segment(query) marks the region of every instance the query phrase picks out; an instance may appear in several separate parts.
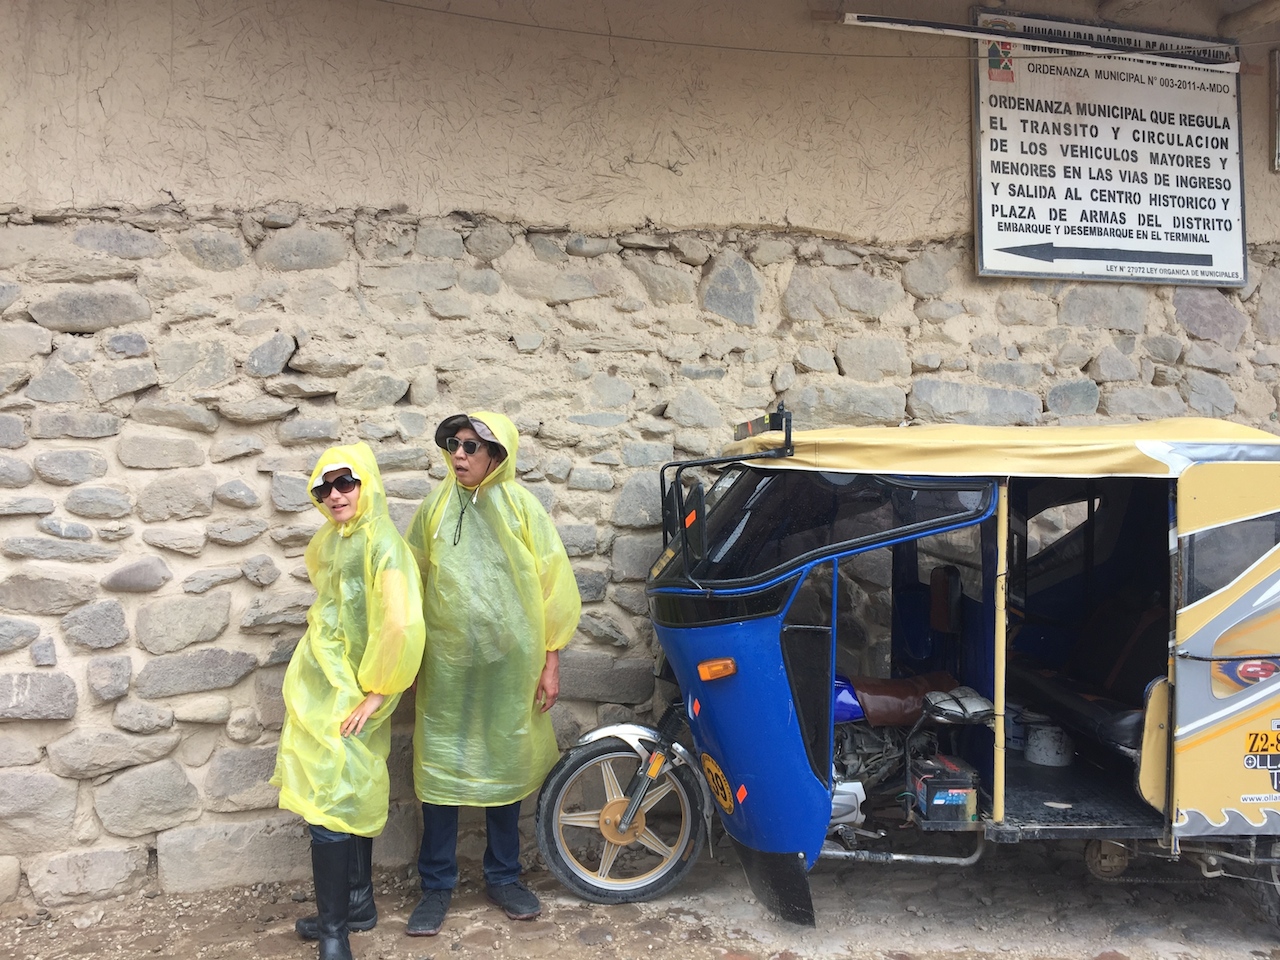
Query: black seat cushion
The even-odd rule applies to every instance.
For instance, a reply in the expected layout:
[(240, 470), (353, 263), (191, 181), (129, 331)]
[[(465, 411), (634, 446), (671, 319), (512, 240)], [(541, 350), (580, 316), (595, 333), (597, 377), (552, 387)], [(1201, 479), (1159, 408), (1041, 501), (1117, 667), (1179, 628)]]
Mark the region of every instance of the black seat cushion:
[(1133, 585), (1125, 585), (1091, 610), (1076, 635), (1060, 669), (1053, 669), (1025, 655), (1015, 653), (1008, 667), (1008, 689), (1010, 696), (1048, 715), (1069, 729), (1126, 754), (1140, 749), (1143, 733), (1145, 693), (1152, 680), (1168, 674), (1168, 606), (1158, 591), (1146, 592)]
[(1059, 672), (1044, 667), (1026, 659), (1018, 659), (1007, 666), (1007, 688), (1011, 698), (1049, 715), (1067, 728), (1083, 734), (1108, 746), (1131, 750), (1141, 749), (1144, 710), (1099, 695), (1094, 689)]

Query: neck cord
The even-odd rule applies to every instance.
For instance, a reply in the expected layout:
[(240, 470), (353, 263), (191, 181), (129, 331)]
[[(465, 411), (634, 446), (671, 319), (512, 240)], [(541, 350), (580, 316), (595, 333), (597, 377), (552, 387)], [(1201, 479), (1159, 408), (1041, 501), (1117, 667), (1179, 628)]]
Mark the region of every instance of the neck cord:
[[(480, 490), (480, 484), (478, 484), (472, 493), (469, 504), (464, 496), (461, 500), (460, 511), (452, 542), (455, 547), (460, 541), (463, 518), (468, 506), (476, 504)], [(460, 485), (455, 475), (453, 479), (453, 484), (444, 507), (441, 512), (441, 518), (432, 537), (433, 540), (437, 539), (447, 513), (448, 503)], [(491, 462), (484, 476), (481, 480), (481, 484), (486, 480), (495, 465)]]
[[(468, 504), (468, 502), (464, 497), (461, 501), (460, 511), (452, 542), (455, 547), (460, 543), (462, 524)], [(471, 503), (475, 503), (475, 497), (473, 496)]]
[[(469, 502), (465, 497), (460, 498), (460, 511), (452, 542), (455, 547), (460, 541), (463, 518), (469, 505), (473, 505), (477, 502), (479, 493), (479, 486), (473, 492)], [(455, 477), (454, 485), (451, 489), (445, 505), (441, 512), (440, 520), (433, 535), (432, 540), (438, 539), (439, 533), (444, 523), (448, 505), (459, 485)]]

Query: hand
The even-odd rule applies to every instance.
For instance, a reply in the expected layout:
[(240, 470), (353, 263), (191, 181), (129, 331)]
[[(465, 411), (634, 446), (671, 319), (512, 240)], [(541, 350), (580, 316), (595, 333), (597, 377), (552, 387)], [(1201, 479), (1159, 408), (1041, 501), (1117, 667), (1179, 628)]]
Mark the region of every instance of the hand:
[(537, 690), (535, 696), (535, 704), (540, 704), (540, 712), (545, 713), (558, 701), (560, 685), (559, 676), (559, 651), (549, 651), (546, 655), (546, 662), (543, 670), (540, 675)]
[(386, 699), (384, 695), (373, 693), (369, 693), (351, 714), (344, 720), (340, 732), (343, 737), (360, 734), (368, 718), (378, 710)]

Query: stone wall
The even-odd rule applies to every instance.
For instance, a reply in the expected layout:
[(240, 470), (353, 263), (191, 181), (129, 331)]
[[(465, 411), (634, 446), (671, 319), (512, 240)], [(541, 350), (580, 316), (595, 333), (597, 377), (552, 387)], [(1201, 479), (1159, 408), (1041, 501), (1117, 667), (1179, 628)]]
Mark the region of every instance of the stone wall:
[[(280, 679), (312, 598), (300, 555), (321, 520), (304, 493), (308, 471), (326, 445), (363, 439), (375, 448), (400, 526), (446, 469), (428, 439), (436, 421), (456, 411), (492, 408), (509, 413), (523, 434), (516, 470), (551, 512), (571, 556), (585, 603), (582, 629), (563, 659), (564, 701), (554, 712), (562, 742), (600, 722), (650, 713), (653, 636), (645, 618), (642, 579), (659, 546), (656, 466), (675, 457), (712, 454), (730, 437), (731, 426), (785, 400), (800, 427), (928, 421), (1023, 424), (1204, 414), (1273, 429), (1280, 356), (1280, 278), (1270, 249), (1255, 249), (1251, 283), (1243, 292), (976, 279), (964, 242), (874, 249), (810, 237), (734, 231), (594, 236), (470, 218), (368, 210), (317, 211), (280, 203), (256, 210), (0, 210), (0, 722), (0, 900), (28, 892), (45, 905), (116, 895), (152, 881), (171, 891), (306, 874), (305, 839), (296, 818), (278, 812), (268, 778), (282, 716)], [(379, 859), (404, 864), (416, 843), (405, 710), (393, 757), (395, 807)]]

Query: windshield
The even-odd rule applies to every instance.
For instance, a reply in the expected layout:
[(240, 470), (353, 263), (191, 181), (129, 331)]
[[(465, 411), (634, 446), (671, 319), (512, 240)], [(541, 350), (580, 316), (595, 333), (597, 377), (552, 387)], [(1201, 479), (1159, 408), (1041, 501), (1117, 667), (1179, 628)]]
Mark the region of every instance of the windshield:
[[(741, 581), (777, 573), (814, 556), (838, 552), (981, 517), (990, 506), (992, 485), (984, 480), (921, 480), (841, 473), (768, 469), (736, 464), (726, 469), (707, 495), (706, 522), (707, 555), (689, 573), (698, 581)], [(677, 541), (671, 554), (655, 573), (655, 580), (685, 580), (684, 560)]]

